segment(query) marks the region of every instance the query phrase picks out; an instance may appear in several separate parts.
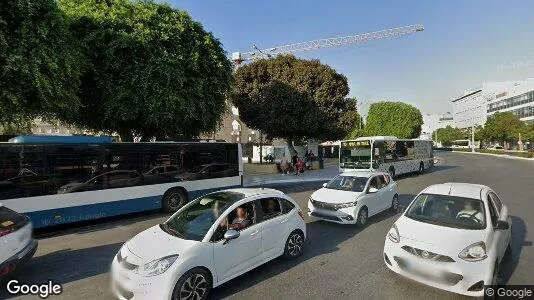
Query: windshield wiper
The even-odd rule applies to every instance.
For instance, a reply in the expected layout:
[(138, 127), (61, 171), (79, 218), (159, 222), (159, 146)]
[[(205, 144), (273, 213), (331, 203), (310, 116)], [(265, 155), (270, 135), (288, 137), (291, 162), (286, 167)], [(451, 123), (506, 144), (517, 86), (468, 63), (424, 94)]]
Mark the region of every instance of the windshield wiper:
[(161, 229), (165, 232), (169, 234), (180, 238), (184, 238), (184, 235), (181, 234), (177, 231), (169, 227), (169, 225), (165, 223), (161, 223), (160, 226)]

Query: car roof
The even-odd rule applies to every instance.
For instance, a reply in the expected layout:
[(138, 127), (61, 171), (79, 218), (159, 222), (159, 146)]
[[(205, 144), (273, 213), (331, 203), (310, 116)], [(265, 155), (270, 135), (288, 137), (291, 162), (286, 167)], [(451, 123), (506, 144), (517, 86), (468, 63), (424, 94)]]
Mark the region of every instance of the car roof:
[(383, 172), (380, 172), (372, 170), (356, 170), (354, 171), (346, 171), (342, 173), (338, 174), (341, 176), (351, 176), (364, 177), (368, 178), (374, 175), (383, 174)]
[(278, 190), (269, 188), (263, 188), (259, 187), (261, 188), (238, 188), (223, 190), (225, 191), (239, 193), (243, 194), (245, 198), (261, 195), (284, 195), (284, 193)]
[(467, 183), (450, 182), (447, 183), (432, 185), (424, 189), (421, 193), (430, 194), (448, 195), (452, 196), (469, 198), (482, 200), (482, 192), (490, 188), (484, 185)]

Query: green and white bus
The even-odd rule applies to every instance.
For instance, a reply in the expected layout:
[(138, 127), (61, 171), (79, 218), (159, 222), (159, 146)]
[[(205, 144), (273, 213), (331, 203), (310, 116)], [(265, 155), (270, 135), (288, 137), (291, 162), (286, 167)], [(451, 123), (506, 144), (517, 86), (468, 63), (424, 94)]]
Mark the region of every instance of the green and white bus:
[(362, 137), (352, 140), (341, 141), (340, 150), (340, 172), (349, 172), (358, 169), (369, 169), (386, 172), (389, 172), (392, 177), (403, 174), (414, 172), (423, 172), (434, 165), (434, 161), (432, 145), (432, 141), (426, 140), (399, 139), (393, 136), (374, 136), (370, 137)]

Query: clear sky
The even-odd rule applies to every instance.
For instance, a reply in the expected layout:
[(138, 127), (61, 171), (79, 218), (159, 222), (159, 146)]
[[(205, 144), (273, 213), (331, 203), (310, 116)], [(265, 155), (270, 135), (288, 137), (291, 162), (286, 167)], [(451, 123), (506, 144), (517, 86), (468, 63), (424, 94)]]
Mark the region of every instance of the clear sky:
[(369, 103), (384, 100), (403, 101), (416, 106), (424, 113), (444, 113), (452, 110), (451, 99), (469, 89), (477, 88), (483, 82), (517, 80), (534, 77), (534, 1), (452, 0), (387, 1), (321, 0), (293, 1), (287, 0), (166, 0), (171, 6), (188, 11), (193, 18), (200, 22), (220, 40), (228, 53), (250, 51), (254, 42), (261, 49), (322, 38), (351, 35), (419, 23), (423, 23), (426, 31), (397, 38), (374, 41), (364, 45), (351, 45), (300, 53), (302, 58), (317, 58), (347, 76), (350, 87), (350, 95), (358, 98), (362, 103), (362, 112), (366, 111)]

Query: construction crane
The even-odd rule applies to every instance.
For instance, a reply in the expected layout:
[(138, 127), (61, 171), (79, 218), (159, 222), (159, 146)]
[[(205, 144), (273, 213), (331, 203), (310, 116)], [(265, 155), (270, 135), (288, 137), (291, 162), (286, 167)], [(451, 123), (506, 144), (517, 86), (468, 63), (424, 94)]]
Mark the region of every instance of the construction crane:
[(321, 39), (311, 41), (279, 46), (261, 50), (254, 44), (252, 52), (236, 52), (232, 53), (232, 60), (235, 65), (238, 66), (244, 62), (258, 59), (275, 57), (276, 55), (315, 50), (316, 49), (335, 47), (350, 44), (360, 44), (365, 42), (393, 37), (397, 37), (417, 32), (420, 32), (424, 30), (423, 24), (415, 24), (406, 26), (378, 31), (374, 32), (350, 36)]

